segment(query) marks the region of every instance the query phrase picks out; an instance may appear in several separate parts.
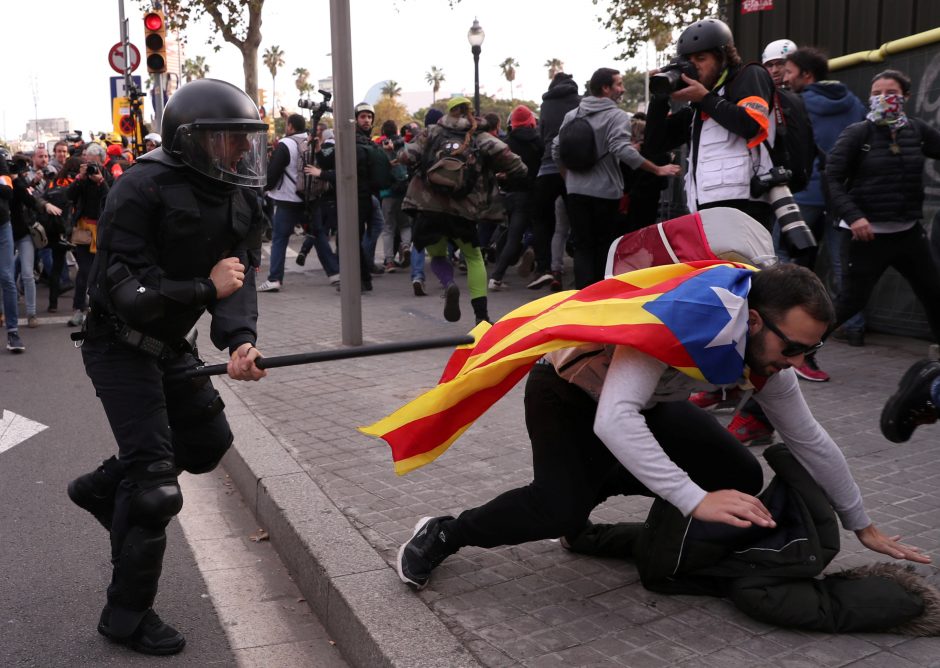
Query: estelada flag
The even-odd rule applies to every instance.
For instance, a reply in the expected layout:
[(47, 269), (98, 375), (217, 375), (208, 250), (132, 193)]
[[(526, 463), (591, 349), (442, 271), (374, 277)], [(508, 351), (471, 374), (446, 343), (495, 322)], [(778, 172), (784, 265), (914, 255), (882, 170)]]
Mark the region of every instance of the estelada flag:
[(753, 268), (742, 264), (718, 261), (700, 261), (647, 268), (606, 279), (581, 290), (556, 293), (517, 308), (491, 326), (483, 322), (472, 331), (476, 343), (457, 348), (447, 364), (438, 385), (378, 422), (359, 430), (365, 434), (379, 436), (391, 446), (396, 473), (403, 474), (436, 459), (491, 406), (523, 377), (540, 357), (552, 351), (585, 344), (611, 344), (631, 346), (696, 379), (718, 385), (735, 382), (743, 373), (747, 323), (747, 297)]

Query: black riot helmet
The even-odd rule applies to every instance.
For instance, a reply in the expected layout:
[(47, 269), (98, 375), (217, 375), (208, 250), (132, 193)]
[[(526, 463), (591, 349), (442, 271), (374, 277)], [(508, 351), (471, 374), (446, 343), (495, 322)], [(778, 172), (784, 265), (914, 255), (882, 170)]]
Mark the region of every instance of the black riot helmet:
[(162, 127), (163, 149), (193, 169), (215, 180), (245, 186), (264, 186), (266, 179), (266, 144), (268, 125), (262, 121), (257, 107), (247, 94), (235, 86), (221, 80), (199, 79), (184, 85), (171, 96), (164, 110)]
[(733, 35), (729, 27), (719, 19), (709, 18), (699, 21), (688, 27), (681, 34), (677, 43), (677, 55), (686, 57), (694, 53), (719, 49), (734, 45)]

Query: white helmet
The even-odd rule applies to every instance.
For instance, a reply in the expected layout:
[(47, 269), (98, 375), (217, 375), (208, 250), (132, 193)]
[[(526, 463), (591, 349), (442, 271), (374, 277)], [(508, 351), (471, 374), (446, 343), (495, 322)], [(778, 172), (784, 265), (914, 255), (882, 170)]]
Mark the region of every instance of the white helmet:
[(761, 63), (765, 64), (770, 61), (785, 59), (787, 55), (793, 52), (797, 49), (797, 45), (792, 41), (788, 39), (780, 39), (772, 42), (767, 45), (764, 50), (761, 57)]
[(144, 142), (149, 141), (153, 142), (156, 146), (160, 146), (162, 143), (162, 139), (160, 134), (154, 132), (147, 134), (144, 138)]

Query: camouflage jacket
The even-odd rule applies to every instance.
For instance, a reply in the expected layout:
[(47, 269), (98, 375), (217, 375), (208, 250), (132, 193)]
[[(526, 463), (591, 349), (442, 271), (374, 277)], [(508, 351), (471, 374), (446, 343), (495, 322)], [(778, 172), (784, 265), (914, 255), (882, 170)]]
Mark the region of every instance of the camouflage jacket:
[(477, 179), (473, 190), (464, 197), (455, 198), (431, 189), (425, 181), (421, 167), (427, 148), (438, 134), (449, 130), (466, 133), (470, 126), (470, 120), (464, 117), (456, 118), (446, 115), (437, 124), (425, 129), (410, 143), (406, 144), (398, 154), (399, 163), (417, 167), (409, 186), (403, 202), (403, 209), (452, 214), (468, 220), (477, 220), (490, 204), (490, 195), (487, 184), (492, 184), (497, 173), (504, 172), (508, 178), (524, 177), (527, 173), (527, 168), (519, 156), (511, 152), (505, 143), (484, 130), (486, 124), (482, 122), (474, 137), (483, 160), (481, 178)]

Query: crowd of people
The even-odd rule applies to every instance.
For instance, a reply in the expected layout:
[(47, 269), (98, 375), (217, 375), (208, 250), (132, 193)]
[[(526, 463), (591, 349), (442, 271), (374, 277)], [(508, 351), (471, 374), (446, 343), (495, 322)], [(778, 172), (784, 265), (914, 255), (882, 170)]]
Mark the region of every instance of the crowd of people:
[[(375, 131), (376, 109), (364, 101), (355, 107), (359, 288), (368, 293), (377, 274), (409, 270), (413, 296), (427, 296), (427, 266), (441, 288), (444, 320), (459, 322), (463, 304), (456, 274), (464, 271), (475, 324), (491, 323), (487, 292), (508, 289), (507, 269), (517, 263), (531, 290), (589, 290), (607, 278), (611, 244), (660, 222), (660, 198), (670, 179), (683, 178), (688, 213), (734, 209), (748, 216), (771, 246), (758, 271), (745, 280), (738, 383), (691, 382), (668, 358), (627, 345), (606, 346), (573, 368), (564, 352), (545, 356), (528, 375), (525, 412), (533, 450), (534, 482), (453, 517), (423, 518), (398, 554), (398, 575), (414, 588), (426, 587), (435, 566), (465, 545), (488, 547), (559, 536), (576, 545), (595, 506), (612, 494), (654, 495), (701, 522), (774, 528), (776, 519), (759, 498), (762, 470), (747, 446), (767, 441), (775, 430), (827, 496), (843, 525), (875, 552), (926, 564), (928, 557), (875, 528), (840, 450), (809, 412), (796, 380), (828, 381), (814, 358), (831, 331), (851, 345), (865, 345), (860, 313), (885, 268), (896, 266), (924, 305), (934, 338), (940, 340), (940, 278), (922, 224), (924, 160), (940, 157), (940, 131), (904, 113), (912, 82), (896, 69), (874, 76), (867, 106), (829, 75), (825, 53), (781, 39), (767, 46), (760, 65), (743, 62), (727, 24), (711, 18), (690, 25), (677, 41), (677, 62), (661, 71), (646, 114), (630, 114), (620, 107), (624, 77), (614, 68), (597, 68), (582, 96), (572, 74), (556, 73), (537, 111), (519, 104), (506, 119), (474, 113), (472, 101), (459, 95), (402, 128), (389, 120)], [(314, 250), (327, 282), (341, 291), (337, 237), (336, 136), (319, 115), (284, 114), (286, 133), (272, 147), (255, 104), (234, 86), (205, 78), (182, 87), (166, 106), (162, 137), (148, 134), (148, 151), (134, 163), (117, 141), (54, 144), (52, 159), (44, 147), (0, 159), (0, 279), (8, 351), (24, 352), (18, 317), (18, 285), (23, 288), (27, 327), (38, 326), (36, 276), (49, 283), (48, 312), (57, 312), (59, 296), (72, 290), (72, 317), (86, 368), (109, 418), (120, 452), (69, 485), (69, 496), (111, 532), (113, 575), (98, 631), (145, 654), (180, 652), (186, 640), (153, 612), (167, 525), (183, 504), (176, 478), (182, 470), (201, 474), (214, 468), (233, 440), (212, 384), (181, 379), (199, 362), (193, 325), (207, 310), (212, 316), (211, 342), (231, 355), (227, 373), (235, 380), (260, 380), (256, 330), (258, 294), (286, 290), (285, 265), (292, 234), (304, 234), (296, 262), (304, 266)], [(881, 419), (888, 439), (906, 441), (918, 425), (936, 420), (940, 363), (920, 362), (905, 376)], [(813, 272), (816, 244), (801, 243), (777, 218), (789, 181), (805, 225), (796, 227), (826, 244), (836, 267), (836, 304)], [(726, 428), (706, 412), (731, 401), (743, 404)], [(265, 227), (271, 238), (267, 275), (255, 285)]]

